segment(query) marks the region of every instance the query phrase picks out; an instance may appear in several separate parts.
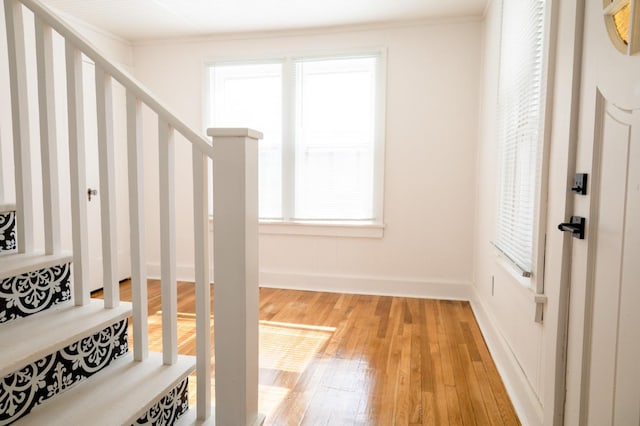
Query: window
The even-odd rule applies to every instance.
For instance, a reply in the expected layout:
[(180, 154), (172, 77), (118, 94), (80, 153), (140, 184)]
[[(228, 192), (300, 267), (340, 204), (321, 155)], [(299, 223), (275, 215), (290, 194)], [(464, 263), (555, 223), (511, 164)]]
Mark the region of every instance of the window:
[(217, 63), (208, 67), (209, 87), (209, 111), (208, 124), (217, 127), (252, 127), (264, 133), (264, 140), (259, 142), (259, 217), (264, 220), (299, 221), (357, 221), (378, 223), (382, 221), (381, 212), (382, 172), (381, 159), (383, 123), (382, 108), (383, 97), (380, 54), (342, 57), (304, 58), (286, 58), (274, 61), (237, 63)]
[(631, 5), (628, 1), (619, 11), (612, 15), (614, 23), (615, 28), (618, 35), (625, 45), (629, 45), (629, 26)]
[(619, 51), (625, 54), (632, 55), (640, 51), (640, 36), (637, 29), (640, 28), (640, 8), (636, 3), (635, 8), (631, 0), (604, 0), (604, 7), (603, 12), (608, 31), (613, 43)]
[(521, 270), (524, 276), (530, 276), (533, 268), (533, 251), (536, 210), (536, 196), (540, 166), (543, 85), (542, 78), (544, 15), (544, 0), (525, 0), (517, 2), (503, 1), (502, 32), (498, 100), (499, 132), (501, 155), (501, 174), (497, 230), (495, 246)]

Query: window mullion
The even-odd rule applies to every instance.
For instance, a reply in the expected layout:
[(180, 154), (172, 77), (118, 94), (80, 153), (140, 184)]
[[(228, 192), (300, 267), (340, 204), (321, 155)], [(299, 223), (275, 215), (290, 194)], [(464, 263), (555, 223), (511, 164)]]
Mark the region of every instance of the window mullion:
[(290, 58), (286, 58), (283, 65), (282, 100), (282, 138), (283, 136), (282, 147), (282, 213), (284, 221), (291, 220), (294, 216), (294, 211), (295, 201), (294, 197), (295, 191), (295, 89), (296, 82), (295, 67), (295, 62)]

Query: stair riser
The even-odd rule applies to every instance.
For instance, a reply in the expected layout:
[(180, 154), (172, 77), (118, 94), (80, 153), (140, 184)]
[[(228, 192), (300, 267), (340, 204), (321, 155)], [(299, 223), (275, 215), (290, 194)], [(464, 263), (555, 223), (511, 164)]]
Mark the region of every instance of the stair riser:
[(181, 416), (186, 413), (189, 408), (188, 393), (188, 377), (186, 377), (157, 403), (152, 406), (148, 411), (135, 422), (132, 426), (139, 425), (166, 426), (173, 426)]
[(127, 330), (128, 320), (124, 319), (91, 336), (82, 339), (60, 350), (26, 366), (19, 371), (5, 376), (0, 382), (0, 425), (6, 425), (29, 413), (35, 406), (73, 386), (103, 369), (128, 352)]
[(48, 309), (71, 298), (70, 283), (71, 270), (70, 263), (66, 263), (11, 277), (0, 280), (0, 324), (31, 315)]
[(0, 212), (0, 253), (11, 252), (15, 252), (17, 246), (16, 241), (16, 232), (15, 234), (16, 219), (15, 212), (11, 211), (5, 212)]

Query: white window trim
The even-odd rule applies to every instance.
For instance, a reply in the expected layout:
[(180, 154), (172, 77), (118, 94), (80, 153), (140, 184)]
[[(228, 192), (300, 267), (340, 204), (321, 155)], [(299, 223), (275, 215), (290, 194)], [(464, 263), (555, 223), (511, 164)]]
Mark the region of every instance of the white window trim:
[[(386, 127), (387, 47), (369, 47), (326, 51), (298, 51), (294, 53), (267, 55), (259, 57), (221, 57), (209, 58), (203, 62), (202, 77), (204, 91), (207, 95), (202, 98), (203, 123), (207, 123), (211, 114), (208, 96), (210, 92), (208, 68), (217, 64), (267, 63), (277, 61), (285, 64), (299, 58), (311, 59), (366, 56), (367, 55), (379, 55), (376, 86), (378, 103), (376, 109), (374, 151), (374, 175), (373, 208), (375, 220), (339, 220), (311, 221), (290, 219), (293, 211), (293, 190), (283, 191), (283, 220), (260, 219), (260, 234), (380, 238), (384, 236), (384, 174)], [(293, 185), (293, 161), (289, 161), (295, 156), (295, 109), (289, 106), (283, 112), (283, 124), (283, 181)], [(294, 69), (290, 66), (283, 66), (283, 101), (292, 106), (295, 81), (284, 74)], [(210, 225), (214, 219), (210, 215)]]
[(541, 79), (541, 87), (542, 87), (540, 124), (541, 128), (540, 159), (538, 179), (536, 185), (534, 220), (533, 258), (532, 263), (533, 267), (532, 275), (529, 279), (529, 287), (537, 294), (544, 294), (544, 262), (546, 246), (547, 217), (548, 205), (549, 176), (551, 141), (552, 136), (553, 88), (555, 61), (555, 53), (552, 49), (553, 41), (557, 39), (557, 25), (554, 13), (558, 9), (553, 7), (553, 0), (545, 2), (543, 38), (543, 63)]
[[(324, 222), (314, 221), (277, 221), (261, 220), (259, 224), (259, 235), (266, 235), (314, 236), (329, 237), (352, 238), (371, 238), (375, 239), (383, 238), (385, 229), (385, 225), (376, 223), (369, 221), (362, 221), (358, 223), (354, 221), (328, 221)], [(211, 215), (209, 218), (209, 228), (211, 234), (213, 231), (213, 223), (214, 219)]]

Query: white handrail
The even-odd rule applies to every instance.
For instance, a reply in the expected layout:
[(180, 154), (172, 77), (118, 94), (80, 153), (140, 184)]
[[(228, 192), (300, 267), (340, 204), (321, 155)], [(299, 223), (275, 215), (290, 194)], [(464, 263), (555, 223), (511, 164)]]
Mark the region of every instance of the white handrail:
[(205, 137), (197, 133), (189, 126), (181, 120), (164, 105), (147, 89), (125, 71), (115, 65), (95, 48), (90, 42), (51, 12), (49, 8), (37, 0), (18, 0), (32, 11), (44, 22), (57, 32), (71, 44), (80, 50), (100, 68), (115, 79), (131, 92), (164, 120), (208, 157), (213, 158), (213, 147)]

